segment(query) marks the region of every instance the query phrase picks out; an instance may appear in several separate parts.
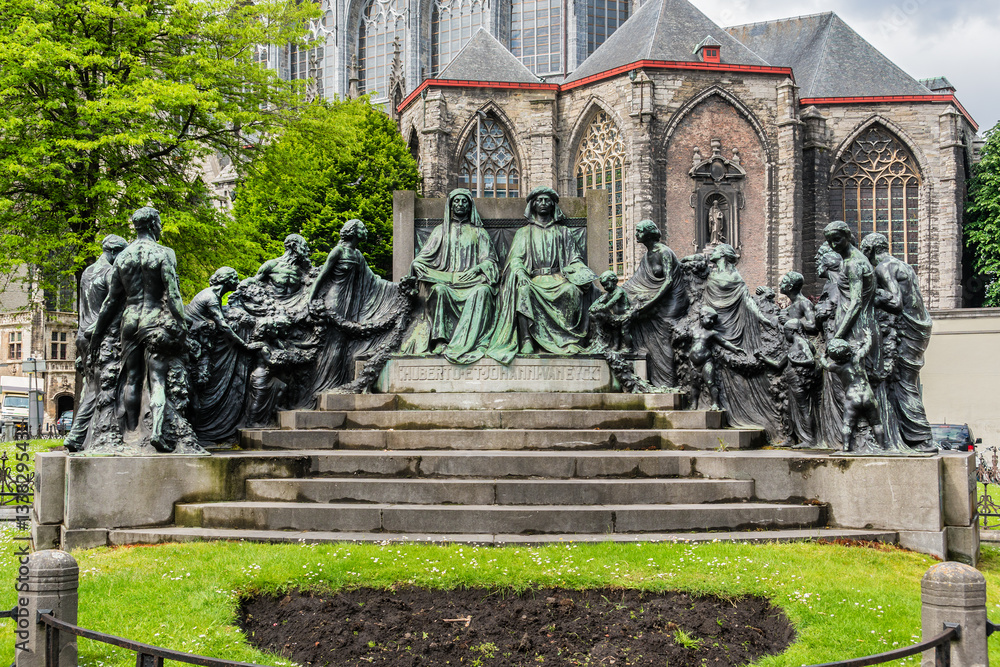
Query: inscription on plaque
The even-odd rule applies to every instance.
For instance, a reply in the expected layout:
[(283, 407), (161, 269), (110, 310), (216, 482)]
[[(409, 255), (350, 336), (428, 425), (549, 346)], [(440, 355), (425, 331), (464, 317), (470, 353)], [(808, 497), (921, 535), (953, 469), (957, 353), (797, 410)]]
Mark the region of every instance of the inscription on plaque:
[(597, 367), (556, 367), (540, 365), (526, 365), (514, 367), (506, 367), (497, 365), (466, 367), (455, 366), (441, 367), (432, 367), (400, 364), (395, 369), (395, 378), (402, 382), (437, 381), (457, 380), (462, 381), (601, 381), (601, 369)]
[(388, 392), (531, 392), (600, 392), (613, 390), (614, 381), (605, 360), (596, 358), (550, 358), (530, 359), (518, 358), (508, 367), (491, 359), (484, 359), (466, 366), (453, 365), (441, 359), (403, 357), (391, 359), (384, 369), (379, 384), (379, 391)]

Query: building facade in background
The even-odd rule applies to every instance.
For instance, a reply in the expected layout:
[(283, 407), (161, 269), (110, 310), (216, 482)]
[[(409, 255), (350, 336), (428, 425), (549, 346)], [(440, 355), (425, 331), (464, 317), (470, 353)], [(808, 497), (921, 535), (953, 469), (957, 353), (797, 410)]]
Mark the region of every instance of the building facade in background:
[(0, 365), (0, 376), (24, 377), (23, 364), (29, 359), (45, 359), (46, 372), (37, 376), (38, 388), (44, 392), (44, 420), (46, 424), (53, 423), (63, 412), (74, 409), (76, 385), (75, 359), (76, 353), (75, 342), (78, 321), (71, 289), (60, 294), (44, 294), (25, 269), (4, 277), (0, 288)]
[[(775, 286), (782, 273), (794, 269), (812, 278), (823, 227), (832, 219), (845, 219), (860, 236), (876, 230), (889, 237), (892, 253), (914, 266), (932, 308), (963, 305), (962, 211), (978, 128), (945, 78), (918, 80), (896, 66), (832, 12), (723, 29), (686, 0), (646, 0), (642, 4), (613, 0), (323, 0), (324, 17), (311, 28), (320, 41), (316, 48), (262, 47), (257, 58), (287, 78), (308, 80), (310, 94), (342, 97), (368, 93), (396, 118), (424, 177), (424, 196), (442, 196), (455, 187), (467, 187), (483, 198), (522, 196), (534, 185), (547, 185), (577, 196), (589, 189), (608, 190), (608, 267), (628, 278), (643, 250), (633, 239), (636, 222), (652, 218), (679, 256), (701, 251), (715, 237), (736, 246), (746, 283)], [(208, 171), (220, 190), (231, 192), (236, 176), (222, 164)]]

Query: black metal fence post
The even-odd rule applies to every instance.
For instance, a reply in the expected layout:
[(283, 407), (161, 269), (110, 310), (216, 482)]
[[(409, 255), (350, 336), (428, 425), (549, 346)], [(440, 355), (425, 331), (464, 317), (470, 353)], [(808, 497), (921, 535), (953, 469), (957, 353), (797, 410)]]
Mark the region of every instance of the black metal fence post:
[(77, 644), (75, 636), (44, 625), (39, 618), (40, 614), (49, 613), (56, 618), (75, 625), (77, 621), (79, 571), (75, 559), (68, 553), (56, 550), (42, 550), (23, 557), (17, 584), (19, 606), (26, 621), (23, 625), (19, 621), (16, 639), (16, 667), (77, 667)]

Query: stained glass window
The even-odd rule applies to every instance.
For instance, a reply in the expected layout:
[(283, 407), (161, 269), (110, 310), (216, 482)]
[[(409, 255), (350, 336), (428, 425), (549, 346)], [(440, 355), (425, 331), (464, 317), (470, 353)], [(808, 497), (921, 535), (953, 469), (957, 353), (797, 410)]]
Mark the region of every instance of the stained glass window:
[(587, 7), (587, 56), (591, 55), (629, 16), (629, 0), (588, 0)]
[(377, 99), (386, 97), (388, 93), (388, 80), (394, 54), (394, 41), (399, 40), (401, 47), (405, 45), (405, 24), (406, 0), (370, 0), (363, 8), (358, 48), (359, 91), (363, 94), (374, 93)]
[(838, 161), (830, 185), (830, 219), (841, 219), (848, 223), (860, 241), (868, 233), (879, 232), (887, 237), (891, 254), (916, 267), (918, 258), (919, 192), (921, 181), (914, 156), (886, 127), (875, 125), (868, 129), (846, 150)]
[(489, 0), (435, 0), (432, 13), (431, 30), (431, 76), (435, 76), (451, 61), (454, 56), (469, 40), (479, 27), (483, 26), (485, 12), (489, 7)]
[(474, 130), (470, 135), (464, 146), (459, 174), (459, 187), (467, 188), (478, 197), (491, 197), (502, 198), (519, 196), (520, 188), (520, 169), (518, 160), (508, 136), (500, 122), (492, 115), (488, 114), (477, 119), (478, 131)]
[(604, 189), (608, 190), (609, 242), (609, 266), (620, 276), (626, 275), (625, 249), (625, 218), (624, 214), (625, 150), (618, 127), (609, 115), (602, 111), (595, 116), (582, 140), (576, 162), (577, 194), (582, 197), (587, 190)]
[(562, 72), (562, 0), (513, 0), (511, 7), (511, 23), (510, 50), (516, 56), (536, 75), (558, 74)]

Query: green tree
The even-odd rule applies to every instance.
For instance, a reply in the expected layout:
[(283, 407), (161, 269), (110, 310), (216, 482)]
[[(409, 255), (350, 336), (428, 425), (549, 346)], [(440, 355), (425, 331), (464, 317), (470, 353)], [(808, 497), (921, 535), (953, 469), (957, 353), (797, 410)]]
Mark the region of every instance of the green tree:
[(339, 240), (339, 231), (347, 220), (357, 218), (365, 222), (369, 232), (368, 242), (360, 248), (375, 272), (385, 277), (391, 276), (392, 254), (392, 196), (394, 190), (418, 189), (420, 178), (417, 166), (392, 120), (371, 104), (367, 98), (354, 100), (314, 102), (282, 135), (262, 149), (238, 188), (234, 211), (236, 222), (255, 225), (272, 240), (271, 254), (281, 254), (281, 239), (289, 233), (301, 233), (308, 241), (318, 263)]
[(209, 192), (199, 176), (203, 159), (213, 152), (226, 155), (239, 166), (248, 160), (254, 140), (279, 130), (300, 98), (300, 89), (255, 61), (259, 44), (303, 43), (307, 22), (319, 13), (314, 3), (285, 0), (4, 0), (0, 5), (0, 271), (8, 273), (23, 264), (36, 265), (44, 277), (78, 275), (99, 253), (99, 240), (107, 233), (128, 234), (128, 215), (147, 203), (161, 210), (167, 227), (165, 240), (182, 247), (180, 266), (203, 267), (188, 277), (188, 285), (204, 276), (205, 267), (233, 261), (253, 242), (253, 229), (237, 225), (220, 230)]
[(980, 162), (975, 166), (973, 176), (969, 184), (965, 230), (966, 242), (974, 257), (974, 268), (990, 282), (986, 287), (985, 306), (1000, 306), (1000, 123), (987, 133), (987, 140), (982, 151)]

